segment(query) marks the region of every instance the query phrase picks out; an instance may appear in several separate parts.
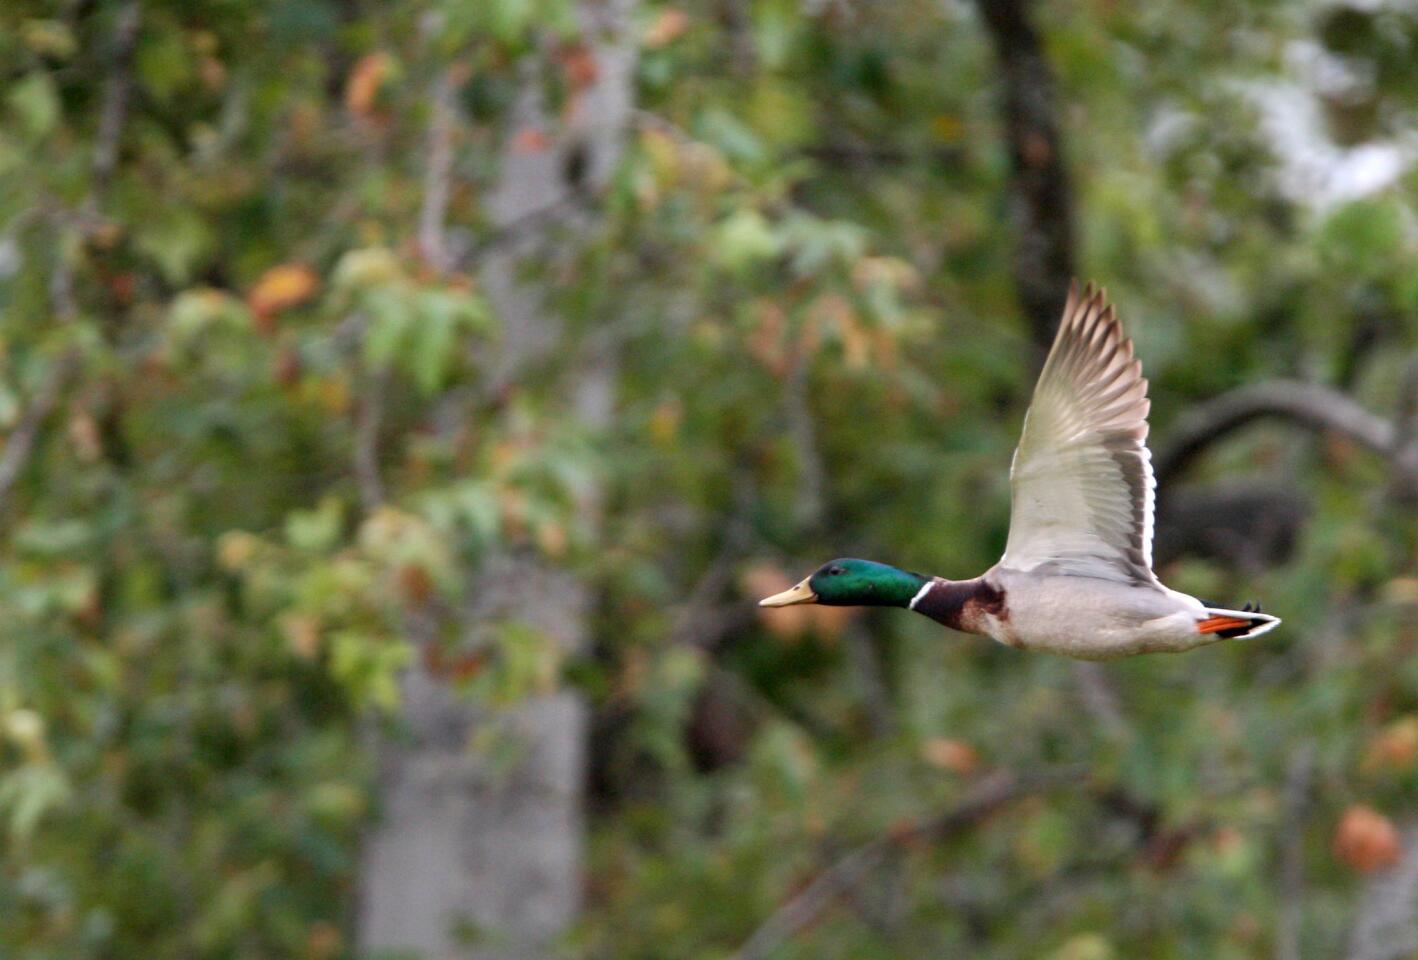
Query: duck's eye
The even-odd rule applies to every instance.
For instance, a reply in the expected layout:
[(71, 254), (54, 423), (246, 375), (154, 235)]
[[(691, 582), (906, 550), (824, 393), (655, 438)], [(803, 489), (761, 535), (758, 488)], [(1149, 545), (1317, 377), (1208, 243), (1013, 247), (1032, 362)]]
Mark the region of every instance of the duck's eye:
[(844, 568), (840, 566), (834, 566), (828, 569), (828, 574), (832, 576), (836, 576), (844, 574), (846, 572)]

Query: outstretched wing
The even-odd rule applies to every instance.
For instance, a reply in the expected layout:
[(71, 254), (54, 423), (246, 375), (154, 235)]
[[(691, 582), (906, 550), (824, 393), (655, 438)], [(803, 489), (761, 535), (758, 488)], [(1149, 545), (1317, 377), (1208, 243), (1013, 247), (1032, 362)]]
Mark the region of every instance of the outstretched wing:
[(1011, 469), (1012, 511), (1008, 542), (1001, 566), (1026, 571), (1047, 566), (1047, 572), (1136, 583), (1158, 584), (1151, 569), (1155, 482), (1147, 446), (1147, 385), (1132, 347), (1104, 293), (1089, 284), (1080, 295), (1075, 282), (1070, 288), (1062, 322), (1035, 389)]

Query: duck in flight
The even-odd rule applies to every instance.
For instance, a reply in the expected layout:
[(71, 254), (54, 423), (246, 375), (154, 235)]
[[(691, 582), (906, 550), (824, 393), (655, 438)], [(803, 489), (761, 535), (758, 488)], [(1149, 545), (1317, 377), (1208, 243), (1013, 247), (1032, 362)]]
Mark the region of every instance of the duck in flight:
[(810, 603), (839, 606), (898, 606), (916, 611), (957, 630), (986, 635), (1006, 645), (1095, 661), (1151, 652), (1180, 652), (1224, 639), (1250, 639), (1273, 629), (1281, 620), (1248, 605), (1240, 610), (1218, 608), (1164, 586), (1152, 570), (1155, 482), (1147, 443), (1149, 402), (1139, 360), (1104, 292), (1089, 285), (1081, 292), (1071, 285), (1059, 330), (1040, 375), (1011, 466), (1012, 514), (1005, 553), (996, 565), (977, 578), (955, 581), (908, 572), (885, 564), (857, 559), (832, 560), (793, 588), (760, 601), (765, 608)]

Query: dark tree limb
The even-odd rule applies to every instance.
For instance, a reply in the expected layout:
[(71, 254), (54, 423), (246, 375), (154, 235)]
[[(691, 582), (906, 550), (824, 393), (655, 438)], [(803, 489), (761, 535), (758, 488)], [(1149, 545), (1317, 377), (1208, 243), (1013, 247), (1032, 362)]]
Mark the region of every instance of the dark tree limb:
[(1331, 431), (1341, 435), (1385, 457), (1399, 471), (1401, 479), (1418, 479), (1418, 452), (1411, 444), (1400, 446), (1396, 424), (1366, 410), (1348, 396), (1324, 385), (1282, 380), (1238, 388), (1194, 408), (1172, 425), (1168, 443), (1155, 455), (1154, 466), (1159, 485), (1166, 484), (1214, 441), (1260, 418), (1280, 418), (1315, 431)]
[(1396, 407), (1396, 433), (1395, 442), (1400, 448), (1407, 449), (1418, 444), (1418, 354), (1414, 354), (1405, 365), (1399, 387), (1398, 401)]
[[(730, 624), (741, 622), (741, 617), (715, 615), (716, 608), (731, 583), (735, 566), (742, 558), (753, 538), (753, 531), (749, 518), (753, 496), (752, 488), (741, 476), (732, 478), (735, 507), (725, 526), (725, 532), (718, 552), (702, 573), (690, 591), (676, 618), (670, 633), (671, 643), (696, 645), (708, 650), (715, 646), (725, 637), (721, 629), (726, 621)], [(736, 604), (727, 609), (730, 614), (740, 605)]]
[(466, 69), (456, 64), (441, 69), (432, 85), (430, 93), (431, 114), (428, 130), (422, 200), (418, 218), (417, 237), (420, 254), (436, 271), (445, 272), (453, 265), (446, 234), (447, 213), (452, 190), (454, 153), (453, 141), (458, 118), (456, 96)]
[[(132, 62), (141, 20), (139, 0), (130, 0), (119, 9), (116, 18), (90, 170), (91, 178), (88, 191), (76, 209), (60, 221), (71, 219), (84, 231), (91, 230), (98, 221), (117, 164), (119, 143), (128, 112)], [(56, 360), (0, 451), (0, 512), (6, 505), (9, 493), (32, 458), (41, 428), (60, 403), (69, 384), (80, 372), (82, 357), (77, 347), (69, 347)], [(73, 265), (60, 248), (49, 284), (50, 303), (56, 324), (69, 324), (78, 313), (73, 280)]]
[(977, 5), (999, 59), (1003, 91), (1002, 112), (1011, 168), (1009, 207), (1015, 230), (1012, 270), (1018, 294), (1030, 326), (1031, 338), (1041, 352), (1047, 350), (1062, 311), (1068, 286), (1075, 275), (1073, 201), (1061, 146), (1054, 78), (1031, 18), (1031, 0), (978, 0)]
[(784, 413), (798, 468), (797, 493), (795, 499), (795, 518), (804, 529), (819, 531), (826, 515), (826, 493), (828, 481), (808, 396), (807, 369), (807, 357), (797, 356), (793, 360), (783, 395)]
[[(1027, 318), (1031, 339), (1040, 358), (1048, 351), (1064, 307), (1067, 290), (1075, 276), (1073, 198), (1063, 155), (1055, 80), (1031, 17), (1032, 0), (978, 0), (977, 5), (998, 57), (1003, 94), (1001, 112), (1010, 161), (1009, 204), (1014, 236), (1012, 272), (1017, 295)], [(1094, 664), (1076, 664), (1075, 674), (1083, 704), (1111, 737), (1126, 737), (1128, 728), (1108, 679)]]
[(11, 489), (31, 459), (39, 432), (58, 404), (68, 383), (79, 367), (79, 357), (76, 351), (68, 351), (58, 359), (0, 449), (0, 510), (4, 509)]
[(1315, 742), (1308, 738), (1300, 741), (1291, 753), (1288, 765), (1284, 798), (1279, 879), (1280, 905), (1275, 940), (1275, 960), (1301, 960), (1302, 924), (1304, 917), (1303, 902), (1305, 871), (1303, 843), (1306, 823), (1310, 810), (1315, 768)]
[(860, 700), (864, 706), (866, 719), (872, 737), (881, 737), (890, 733), (893, 726), (892, 698), (880, 652), (871, 635), (859, 621), (848, 626), (843, 638)]
[(1311, 512), (1307, 496), (1295, 483), (1267, 478), (1183, 485), (1171, 482), (1159, 491), (1153, 563), (1158, 570), (1183, 556), (1209, 558), (1249, 574), (1256, 574), (1289, 561), (1298, 545), (1300, 532)]
[(734, 960), (760, 960), (811, 924), (837, 901), (852, 892), (896, 852), (920, 841), (940, 841), (967, 831), (1000, 810), (1026, 797), (1087, 782), (1079, 769), (1066, 768), (1022, 776), (1003, 770), (979, 782), (957, 805), (942, 813), (925, 817), (854, 849), (833, 863), (804, 889), (785, 903), (760, 926), (734, 956)]
[(362, 506), (366, 514), (371, 513), (386, 501), (386, 493), (379, 465), (379, 440), (385, 397), (389, 382), (389, 371), (384, 369), (366, 376), (363, 391), (355, 410), (355, 434), (352, 455), (352, 465), (357, 482)]
[(131, 67), (141, 21), (141, 10), (138, 0), (130, 0), (120, 8), (116, 17), (109, 68), (103, 92), (94, 152), (91, 163), (92, 183), (83, 208), (86, 216), (96, 216), (102, 206), (117, 166), (120, 137), (126, 118), (132, 82)]
[(1126, 740), (1132, 737), (1132, 729), (1122, 712), (1118, 697), (1108, 680), (1107, 675), (1098, 663), (1085, 661), (1074, 661), (1071, 665), (1078, 688), (1079, 699), (1089, 716), (1105, 735), (1114, 740)]
[(838, 141), (809, 145), (798, 151), (798, 155), (834, 165), (857, 168), (895, 167), (924, 162), (948, 166), (959, 164), (965, 156), (965, 150), (952, 146), (941, 147), (925, 150), (907, 150), (891, 144), (842, 142)]

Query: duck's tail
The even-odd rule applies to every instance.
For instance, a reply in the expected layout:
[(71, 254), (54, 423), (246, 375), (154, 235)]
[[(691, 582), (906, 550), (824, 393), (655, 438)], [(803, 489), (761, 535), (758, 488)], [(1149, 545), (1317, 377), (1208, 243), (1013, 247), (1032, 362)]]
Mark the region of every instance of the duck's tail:
[(1207, 606), (1207, 617), (1198, 624), (1199, 633), (1214, 634), (1222, 638), (1249, 639), (1262, 635), (1280, 624), (1280, 618), (1262, 613), (1258, 605), (1247, 604), (1241, 611)]

